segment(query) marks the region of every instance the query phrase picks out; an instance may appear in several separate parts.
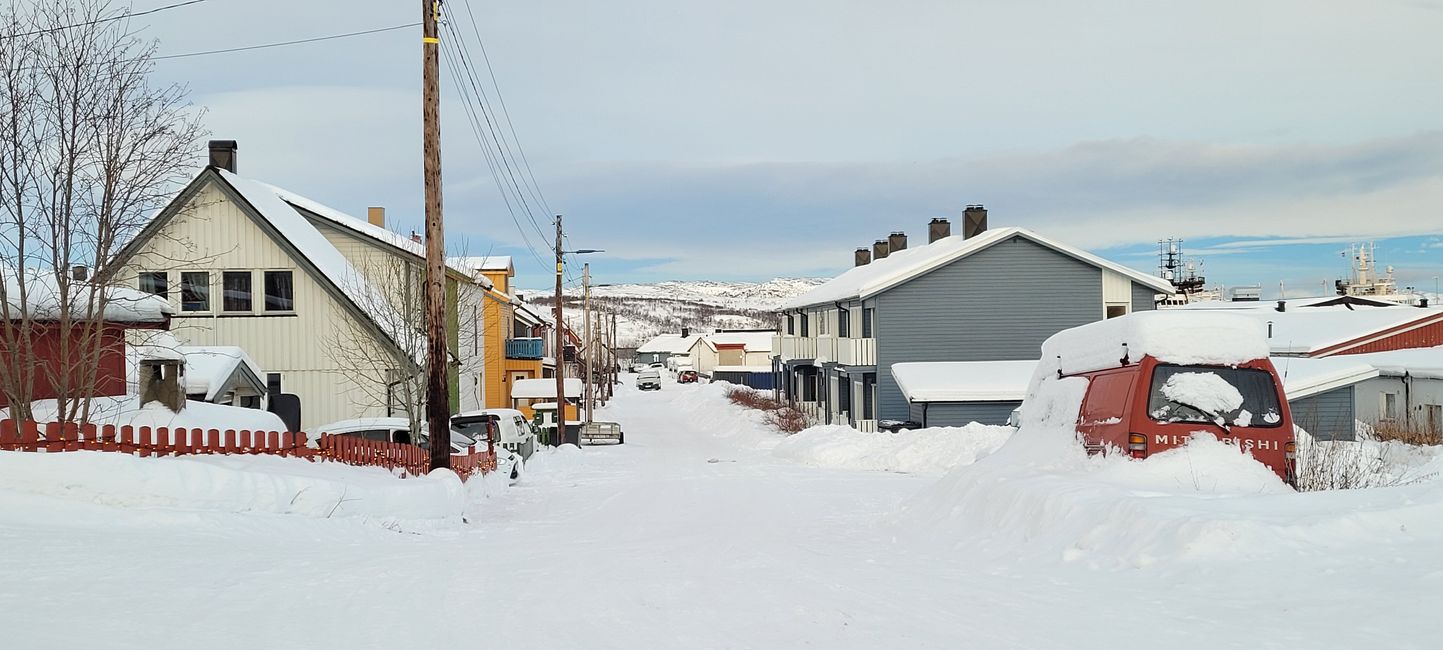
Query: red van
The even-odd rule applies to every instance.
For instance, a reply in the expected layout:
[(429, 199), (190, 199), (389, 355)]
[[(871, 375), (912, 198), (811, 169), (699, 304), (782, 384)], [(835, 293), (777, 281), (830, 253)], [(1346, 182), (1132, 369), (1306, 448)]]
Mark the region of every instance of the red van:
[[(1187, 365), (1163, 363), (1149, 355), (1123, 367), (1080, 374), (1090, 382), (1078, 416), (1078, 429), (1089, 452), (1096, 453), (1111, 448), (1123, 451), (1138, 459), (1185, 444), (1195, 431), (1208, 431), (1224, 442), (1240, 446), (1290, 484), (1294, 484), (1296, 449), (1292, 421), (1277, 372), (1266, 357), (1235, 366)], [(1186, 399), (1186, 390), (1172, 390), (1184, 380), (1215, 386), (1225, 384), (1232, 387), (1243, 400), (1196, 404), (1207, 399)]]
[(1183, 445), (1195, 432), (1208, 431), (1225, 443), (1237, 445), (1293, 485), (1295, 477), (1296, 446), (1292, 419), (1278, 373), (1268, 358), (1267, 338), (1256, 322), (1238, 316), (1168, 312), (1142, 312), (1066, 330), (1045, 341), (1039, 371), (1057, 377), (1085, 377), (1089, 384), (1078, 412), (1077, 431), (1090, 454), (1119, 450), (1139, 459)]

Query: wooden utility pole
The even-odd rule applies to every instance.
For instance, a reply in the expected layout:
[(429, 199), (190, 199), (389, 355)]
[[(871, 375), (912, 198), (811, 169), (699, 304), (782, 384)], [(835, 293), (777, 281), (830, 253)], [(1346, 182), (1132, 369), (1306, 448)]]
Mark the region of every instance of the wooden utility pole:
[(564, 263), (562, 215), (556, 215), (555, 224), (556, 228), (555, 243), (556, 269), (554, 314), (556, 330), (556, 349), (554, 353), (556, 384), (556, 416), (557, 428), (552, 444), (557, 447), (563, 442), (565, 428), (565, 393), (564, 389), (565, 367), (565, 342), (563, 314), (563, 273)]
[(611, 382), (608, 388), (608, 399), (614, 396), (614, 386), (619, 380), (619, 360), (617, 357), (617, 319), (616, 312), (612, 311), (610, 315), (610, 342), (612, 355)]
[(427, 336), (426, 357), (427, 371), (426, 410), (431, 448), (430, 465), (432, 470), (450, 467), (448, 352), (446, 344), (444, 236), (443, 232), (439, 104), (439, 48), (438, 25), (440, 2), (436, 0), (422, 0), (423, 52), (423, 158), (426, 271), (425, 278), (425, 320)]
[(589, 263), (583, 265), (583, 304), (585, 359), (585, 367), (583, 380), (585, 384), (585, 411), (584, 422), (588, 423), (592, 422), (593, 410), (593, 387), (595, 351), (592, 338), (592, 320), (591, 315)]

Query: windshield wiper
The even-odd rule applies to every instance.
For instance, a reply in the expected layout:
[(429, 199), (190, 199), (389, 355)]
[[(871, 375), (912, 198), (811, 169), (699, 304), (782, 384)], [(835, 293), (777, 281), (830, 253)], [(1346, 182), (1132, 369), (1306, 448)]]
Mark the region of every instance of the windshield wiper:
[(1227, 435), (1231, 435), (1231, 429), (1226, 423), (1225, 417), (1218, 413), (1213, 413), (1205, 409), (1189, 403), (1169, 398), (1166, 398), (1169, 403), (1184, 407), (1191, 409), (1203, 416), (1213, 418), (1205, 423), (1213, 424), (1218, 427)]

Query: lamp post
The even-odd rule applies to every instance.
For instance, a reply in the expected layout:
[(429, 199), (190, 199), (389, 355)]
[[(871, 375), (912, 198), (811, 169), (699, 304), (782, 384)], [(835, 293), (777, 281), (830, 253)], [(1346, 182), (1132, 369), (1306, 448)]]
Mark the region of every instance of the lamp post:
[(560, 446), (565, 435), (566, 424), (565, 378), (565, 323), (563, 319), (563, 301), (562, 288), (565, 258), (565, 254), (589, 254), (605, 252), (599, 249), (581, 249), (568, 251), (563, 249), (562, 245), (564, 238), (561, 215), (557, 215), (555, 248), (556, 260), (555, 302), (554, 313), (556, 324), (555, 376), (556, 380), (556, 434), (552, 441), (553, 446)]

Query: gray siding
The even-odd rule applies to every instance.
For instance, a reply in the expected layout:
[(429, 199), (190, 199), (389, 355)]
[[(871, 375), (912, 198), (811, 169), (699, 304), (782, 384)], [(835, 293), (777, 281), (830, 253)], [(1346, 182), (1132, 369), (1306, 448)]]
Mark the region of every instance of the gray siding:
[(880, 419), (908, 419), (909, 406), (889, 372), (892, 364), (903, 362), (1037, 359), (1042, 341), (1059, 331), (1103, 318), (1101, 269), (1020, 237), (1002, 242), (881, 293), (874, 299), (877, 346), (877, 400)]
[(929, 427), (959, 427), (974, 422), (997, 425), (1007, 424), (1011, 412), (1020, 405), (1021, 401), (995, 401), (991, 402), (957, 402), (924, 404), (918, 403), (910, 404), (911, 421), (919, 423), (924, 423)]
[(1300, 399), (1289, 401), (1289, 407), (1295, 424), (1307, 431), (1318, 440), (1355, 440), (1354, 386), (1346, 386)]
[(1132, 312), (1156, 309), (1155, 297), (1158, 293), (1152, 288), (1135, 282), (1131, 284), (1132, 290)]

